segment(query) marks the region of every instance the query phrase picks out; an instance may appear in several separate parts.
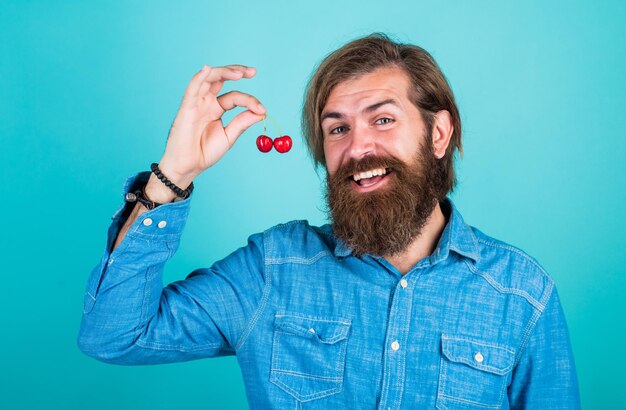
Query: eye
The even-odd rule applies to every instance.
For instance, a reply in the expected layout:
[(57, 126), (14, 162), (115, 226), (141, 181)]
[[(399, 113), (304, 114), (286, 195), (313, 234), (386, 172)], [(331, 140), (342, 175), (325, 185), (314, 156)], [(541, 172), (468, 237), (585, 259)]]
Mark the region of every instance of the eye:
[(390, 118), (386, 117), (384, 117), (376, 120), (375, 123), (379, 125), (385, 125), (394, 122), (394, 120)]
[(341, 126), (334, 128), (330, 130), (330, 134), (339, 134), (345, 132), (347, 128), (344, 126)]

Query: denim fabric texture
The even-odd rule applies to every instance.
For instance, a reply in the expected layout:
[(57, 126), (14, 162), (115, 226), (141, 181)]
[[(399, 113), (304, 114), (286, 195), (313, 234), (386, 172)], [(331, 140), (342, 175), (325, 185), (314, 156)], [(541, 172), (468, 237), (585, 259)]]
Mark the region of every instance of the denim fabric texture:
[[(434, 252), (403, 275), (383, 258), (367, 255), (356, 258), (343, 242), (335, 240), (330, 226), (314, 227), (303, 221), (293, 221), (250, 236), (248, 244), (207, 268), (195, 270), (185, 279), (162, 287), (162, 267), (177, 249), (192, 198), (162, 206), (141, 215), (118, 248), (109, 251), (131, 207), (124, 205), (114, 214), (104, 255), (88, 279), (78, 345), (84, 353), (105, 362), (126, 365), (169, 363), (226, 355), (237, 355), (251, 409), (510, 409), (580, 409), (576, 373), (566, 323), (554, 282), (536, 261), (519, 249), (492, 238), (466, 224), (449, 199), (440, 204), (449, 220)], [(148, 172), (127, 179), (124, 193), (145, 182)]]

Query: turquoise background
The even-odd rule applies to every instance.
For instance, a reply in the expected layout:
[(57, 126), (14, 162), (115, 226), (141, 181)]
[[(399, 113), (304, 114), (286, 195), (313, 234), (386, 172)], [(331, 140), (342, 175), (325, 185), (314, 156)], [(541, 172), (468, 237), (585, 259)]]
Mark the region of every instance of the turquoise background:
[(83, 355), (75, 345), (88, 273), (101, 256), (109, 218), (120, 204), (123, 180), (161, 157), (166, 136), (189, 78), (203, 65), (246, 64), (258, 67), (258, 76), (236, 86), (259, 97), (287, 134), (294, 136), (294, 148), (289, 155), (259, 154), (253, 141), (263, 128), (256, 124), (215, 167), (201, 175), (181, 248), (166, 268), (165, 282), (184, 278), (192, 269), (208, 265), (244, 244), (248, 235), (287, 220), (305, 218), (318, 225), (325, 222), (322, 181), (314, 171), (300, 137), (299, 120), (303, 86), (322, 56), (357, 36), (380, 30), (430, 50), (447, 76), (457, 97), (464, 124), (465, 157), (459, 163), (460, 184), (453, 198), (467, 221), (489, 234), (519, 246), (538, 259), (556, 281), (569, 324), (585, 409), (626, 408), (624, 299), (626, 268), (624, 202), (626, 99), (626, 3), (619, 1), (435, 2), (325, 1), (236, 2), (76, 1), (3, 1), (0, 6), (0, 141), (1, 274), (0, 297), (0, 407), (10, 409), (61, 408), (119, 409), (246, 408), (246, 397), (235, 357), (157, 366), (124, 367), (102, 364)]

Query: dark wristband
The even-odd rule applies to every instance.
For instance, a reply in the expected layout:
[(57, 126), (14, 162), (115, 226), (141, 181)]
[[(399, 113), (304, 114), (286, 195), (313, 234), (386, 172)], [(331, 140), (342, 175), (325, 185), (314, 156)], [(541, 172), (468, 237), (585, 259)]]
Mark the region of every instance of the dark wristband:
[(157, 163), (151, 163), (151, 169), (155, 176), (176, 194), (180, 198), (186, 199), (190, 196), (193, 191), (194, 187), (193, 181), (188, 188), (184, 190), (180, 188), (173, 183), (166, 177), (164, 176), (159, 168)]

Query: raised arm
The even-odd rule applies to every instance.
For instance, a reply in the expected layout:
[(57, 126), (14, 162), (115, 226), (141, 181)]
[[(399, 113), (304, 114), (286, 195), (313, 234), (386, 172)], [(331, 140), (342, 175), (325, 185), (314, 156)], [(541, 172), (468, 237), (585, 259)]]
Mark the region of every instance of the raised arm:
[[(120, 364), (152, 364), (181, 361), (234, 353), (243, 343), (242, 334), (247, 334), (246, 329), (257, 309), (265, 288), (263, 235), (252, 235), (248, 244), (207, 269), (195, 270), (184, 280), (175, 282), (163, 288), (162, 277), (164, 264), (176, 251), (189, 210), (190, 198), (174, 203), (175, 194), (153, 175), (146, 172), (129, 179), (123, 191), (132, 192), (143, 187), (147, 197), (164, 205), (149, 210), (139, 204), (131, 208), (127, 203), (114, 215), (103, 257), (89, 277), (85, 294), (82, 320), (77, 342), (79, 347), (85, 354), (106, 362)], [(179, 187), (186, 188), (196, 176), (218, 161), (249, 126), (262, 119), (264, 109), (255, 97), (236, 91), (217, 96), (225, 81), (253, 77), (256, 71), (243, 65), (214, 68), (204, 67), (190, 82), (169, 135), (165, 152), (160, 162), (160, 168), (164, 175)], [(226, 127), (222, 122), (222, 114), (237, 106), (248, 108), (232, 119)]]
[[(227, 152), (242, 133), (249, 127), (263, 118), (265, 109), (258, 99), (251, 95), (236, 91), (232, 91), (218, 96), (225, 82), (254, 77), (256, 72), (255, 68), (239, 65), (212, 68), (205, 65), (191, 80), (187, 88), (177, 115), (169, 133), (165, 152), (159, 164), (162, 173), (172, 182), (183, 189), (187, 188), (198, 175), (213, 165)], [(174, 200), (176, 195), (152, 174), (145, 187), (144, 192), (149, 199), (158, 203), (168, 203)], [(122, 227), (113, 246), (113, 250), (121, 243), (130, 227), (147, 209), (138, 202)], [(225, 112), (236, 107), (244, 107), (248, 109), (235, 116), (227, 126), (223, 124), (222, 117)]]

